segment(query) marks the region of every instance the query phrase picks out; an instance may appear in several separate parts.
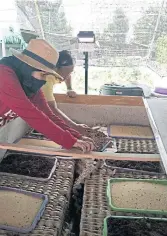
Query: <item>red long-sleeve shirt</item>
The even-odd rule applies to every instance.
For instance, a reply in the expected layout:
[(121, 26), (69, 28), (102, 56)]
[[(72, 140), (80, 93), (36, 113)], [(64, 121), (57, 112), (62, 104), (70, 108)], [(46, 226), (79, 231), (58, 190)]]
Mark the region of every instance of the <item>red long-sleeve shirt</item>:
[(76, 131), (72, 129), (67, 125), (59, 118), (55, 115), (49, 107), (43, 95), (42, 91), (40, 91), (32, 97), (28, 98), (25, 94), (15, 73), (12, 69), (4, 65), (0, 65), (0, 127), (19, 116), (23, 119), (32, 127), (44, 135), (51, 140), (61, 145), (65, 148), (70, 149), (81, 135)]

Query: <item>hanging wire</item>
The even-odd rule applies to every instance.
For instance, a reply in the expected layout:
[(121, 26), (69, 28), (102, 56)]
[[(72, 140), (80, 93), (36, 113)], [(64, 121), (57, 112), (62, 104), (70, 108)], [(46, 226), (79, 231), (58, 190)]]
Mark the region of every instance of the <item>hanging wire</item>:
[[(161, 18), (164, 14), (163, 7), (166, 0), (159, 1), (149, 0), (151, 1), (134, 0), (134, 4), (128, 4), (129, 0), (125, 2), (117, 0), (102, 0), (98, 1), (92, 0), (89, 1), (89, 11), (90, 23), (86, 24), (86, 16), (81, 20), (83, 16), (83, 12), (87, 13), (84, 7), (88, 1), (77, 1), (71, 3), (70, 1), (64, 0), (63, 4), (66, 4), (66, 9), (74, 13), (80, 6), (82, 16), (77, 19), (78, 30), (88, 30), (84, 27), (92, 27), (100, 44), (100, 48), (95, 50), (95, 52), (90, 54), (90, 62), (95, 60), (99, 66), (103, 65), (103, 60), (105, 60), (105, 64), (110, 65), (112, 56), (113, 60), (116, 56), (126, 58), (131, 56), (132, 64), (135, 57), (141, 56), (145, 61), (146, 57), (149, 61), (155, 43), (155, 39), (157, 35), (158, 26)], [(37, 32), (41, 32), (42, 37), (50, 42), (59, 49), (67, 48), (75, 53), (76, 58), (80, 58), (80, 54), (78, 51), (76, 36), (72, 37), (69, 33), (64, 30), (66, 26), (61, 22), (62, 28), (56, 28), (56, 20), (61, 21), (61, 17), (58, 17), (59, 12), (58, 12), (63, 5), (61, 0), (52, 1), (46, 0), (39, 1), (37, 0), (24, 1), (27, 5), (26, 9), (29, 20)], [(107, 30), (104, 32), (108, 24), (112, 23), (113, 12), (120, 7), (123, 9), (126, 15), (129, 10), (134, 16), (133, 28), (137, 21), (136, 17), (141, 18), (145, 13), (149, 20), (151, 17), (156, 18), (156, 25), (152, 31), (148, 28), (144, 26), (137, 33), (141, 39), (148, 35), (149, 40), (147, 46), (141, 41), (138, 43), (132, 38), (129, 44), (126, 44), (124, 49), (117, 47), (113, 47), (110, 41), (115, 38), (128, 34), (124, 32), (114, 32)], [(73, 24), (68, 17), (70, 17), (69, 12), (67, 16), (64, 10), (67, 21), (73, 29)], [(146, 10), (152, 7), (157, 7), (157, 11), (154, 12)], [(31, 4), (34, 1), (35, 7)], [(106, 12), (110, 14), (109, 18)], [(23, 1), (19, 1), (23, 4)]]
[(41, 31), (42, 38), (45, 39), (45, 36), (42, 23), (39, 9), (38, 5), (37, 0), (34, 0), (36, 11), (39, 23)]
[(165, 2), (166, 2), (166, 0), (162, 0), (161, 8), (159, 9), (159, 13), (157, 19), (154, 31), (152, 39), (150, 44), (149, 47), (148, 53), (146, 58), (148, 59), (146, 60), (149, 60), (152, 52), (153, 51), (154, 43), (157, 32), (161, 17)]

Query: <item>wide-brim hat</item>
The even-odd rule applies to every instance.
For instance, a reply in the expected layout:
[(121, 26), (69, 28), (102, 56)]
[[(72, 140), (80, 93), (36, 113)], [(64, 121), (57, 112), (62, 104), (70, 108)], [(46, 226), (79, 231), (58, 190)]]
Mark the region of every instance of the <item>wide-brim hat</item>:
[(26, 49), (21, 52), (11, 48), (11, 53), (20, 60), (24, 62), (30, 66), (34, 68), (38, 69), (45, 72), (53, 74), (57, 78), (61, 81), (65, 80), (56, 72), (56, 66), (59, 56), (59, 54), (56, 50), (56, 49), (52, 47), (49, 43), (42, 39), (31, 39)]

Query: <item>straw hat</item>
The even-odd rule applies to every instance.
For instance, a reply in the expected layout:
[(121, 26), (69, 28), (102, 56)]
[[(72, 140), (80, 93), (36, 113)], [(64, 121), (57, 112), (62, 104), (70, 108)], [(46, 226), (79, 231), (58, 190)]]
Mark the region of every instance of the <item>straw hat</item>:
[(41, 39), (31, 39), (26, 49), (21, 52), (18, 51), (14, 49), (11, 49), (12, 54), (19, 59), (29, 65), (37, 69), (50, 73), (54, 75), (62, 81), (63, 80), (65, 80), (55, 71), (56, 69), (56, 65), (59, 57), (59, 53), (48, 43), (45, 40)]

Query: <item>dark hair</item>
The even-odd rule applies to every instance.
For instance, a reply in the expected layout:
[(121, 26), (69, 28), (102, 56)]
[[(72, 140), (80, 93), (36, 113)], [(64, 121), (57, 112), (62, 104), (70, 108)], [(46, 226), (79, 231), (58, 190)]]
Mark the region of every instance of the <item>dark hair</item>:
[(58, 61), (56, 65), (57, 68), (60, 68), (66, 66), (70, 66), (74, 65), (74, 62), (70, 52), (66, 50), (61, 51), (59, 53), (59, 57)]

